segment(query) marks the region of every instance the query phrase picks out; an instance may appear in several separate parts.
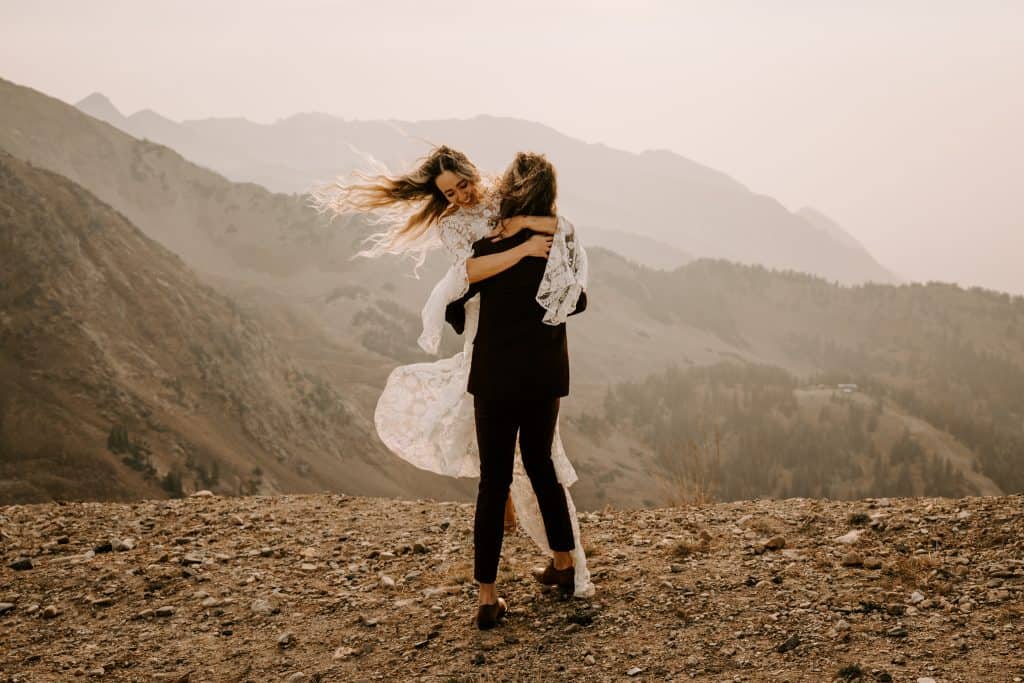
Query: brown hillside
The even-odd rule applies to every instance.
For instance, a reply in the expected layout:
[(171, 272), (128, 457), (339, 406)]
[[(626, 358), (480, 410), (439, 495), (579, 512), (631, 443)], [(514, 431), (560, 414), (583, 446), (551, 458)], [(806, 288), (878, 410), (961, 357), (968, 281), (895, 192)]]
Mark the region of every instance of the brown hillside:
[(126, 498), (207, 487), (233, 493), (372, 489), (391, 495), (408, 489), (410, 468), (382, 467), (388, 456), (373, 437), (373, 426), (361, 417), (354, 401), (340, 394), (330, 382), (297, 366), (251, 318), (231, 301), (200, 282), (183, 263), (81, 187), (3, 154), (0, 158), (0, 371), (4, 388), (0, 408), (0, 501), (44, 500), (50, 497)]

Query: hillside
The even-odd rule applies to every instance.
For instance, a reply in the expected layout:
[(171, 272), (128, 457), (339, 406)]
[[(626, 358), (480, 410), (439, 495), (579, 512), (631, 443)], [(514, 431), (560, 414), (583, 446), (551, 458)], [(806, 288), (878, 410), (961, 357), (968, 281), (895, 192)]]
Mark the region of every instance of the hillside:
[(107, 681), (324, 681), (412, 679), (428, 681), (563, 680), (863, 681), (1005, 682), (1024, 675), (1019, 634), (1024, 618), (1024, 501), (1019, 497), (950, 499), (872, 499), (844, 503), (793, 499), (584, 514), (581, 523), (598, 592), (594, 599), (563, 601), (535, 584), (528, 569), (542, 561), (522, 534), (507, 540), (499, 582), (512, 610), (504, 626), (482, 633), (472, 624), (476, 597), (471, 578), (471, 505), (321, 495), (247, 498), (203, 497), (129, 504), (79, 504), (0, 507), (0, 624), (4, 633), (0, 667), (10, 681), (102, 680)]
[(723, 363), (712, 366), (669, 370), (641, 381), (610, 386), (601, 411), (576, 417), (575, 426), (588, 436), (587, 446), (598, 448), (609, 441), (630, 444), (631, 461), (616, 468), (598, 459), (586, 459), (589, 477), (576, 486), (601, 502), (621, 499), (625, 490), (633, 493), (632, 504), (652, 506), (664, 501), (737, 500), (764, 496), (854, 499), (870, 496), (942, 495), (952, 497), (1001, 494), (1017, 482), (990, 470), (993, 463), (973, 452), (957, 437), (911, 414), (876, 385), (849, 394), (826, 385), (803, 386), (781, 368)]
[[(802, 274), (770, 272), (764, 268), (700, 261), (668, 273), (645, 271), (637, 278), (646, 287), (633, 289), (634, 306), (658, 315), (668, 324), (688, 324), (712, 331), (740, 352), (730, 360), (783, 367), (804, 381), (816, 376), (829, 383), (854, 382), (960, 440), (976, 454), (980, 469), (1007, 492), (1024, 491), (1021, 458), (1024, 453), (1024, 408), (1018, 398), (1024, 393), (1024, 298), (937, 283), (923, 285), (839, 287)], [(680, 367), (707, 364), (686, 356), (677, 363)]]
[[(842, 231), (822, 230), (815, 220), (790, 211), (771, 198), (754, 193), (725, 174), (664, 150), (636, 154), (577, 140), (545, 126), (524, 120), (487, 116), (463, 120), (409, 121), (349, 121), (323, 114), (299, 114), (265, 126), (239, 118), (174, 122), (147, 110), (126, 117), (98, 92), (77, 104), (79, 108), (127, 132), (169, 146), (190, 159), (238, 181), (254, 182), (279, 192), (305, 192), (314, 184), (357, 169), (371, 169), (382, 163), (391, 168), (403, 168), (425, 153), (427, 141), (453, 145), (467, 152), (486, 172), (499, 173), (519, 149), (544, 151), (560, 171), (560, 209), (581, 225), (596, 226), (592, 243), (619, 251), (622, 242), (606, 231), (628, 232), (665, 245), (667, 250), (814, 273), (846, 283), (869, 281), (891, 282), (895, 279), (858, 243)], [(666, 267), (666, 259), (648, 248), (623, 254), (652, 267)]]
[(429, 478), (410, 467), (395, 467), (354, 400), (342, 394), (331, 382), (298, 366), (255, 321), (230, 300), (199, 281), (181, 260), (142, 234), (123, 217), (73, 182), (0, 153), (0, 362), (0, 503), (58, 498), (136, 498), (212, 487), (229, 493), (335, 490), (398, 494), (429, 484)]
[[(658, 468), (637, 467), (638, 456), (651, 450), (642, 432), (619, 430), (594, 441), (587, 419), (602, 414), (609, 384), (640, 381), (673, 368), (710, 366), (724, 361), (781, 368), (799, 388), (826, 373), (830, 383), (853, 381), (866, 386), (878, 384), (888, 410), (926, 423), (931, 444), (950, 442), (943, 452), (956, 452), (963, 476), (976, 472), (1009, 493), (1024, 490), (1019, 457), (1024, 450), (1024, 423), (1017, 398), (1024, 389), (1024, 299), (944, 284), (842, 287), (813, 276), (663, 252), (686, 263), (668, 270), (653, 269), (596, 246), (591, 251), (590, 309), (570, 322), (573, 391), (563, 405), (563, 437), (582, 474), (576, 501), (585, 509), (605, 504), (652, 505), (670, 500)], [(231, 182), (156, 144), (140, 141), (61, 102), (2, 81), (0, 141), (34, 163), (70, 175), (137, 224), (145, 234), (179, 254), (210, 285), (231, 297), (303, 371), (317, 375), (343, 393), (364, 421), (368, 421), (384, 378), (393, 365), (427, 359), (414, 344), (420, 325), (418, 311), (444, 260), (433, 254), (416, 280), (407, 261), (351, 259), (368, 227), (358, 220), (325, 223), (297, 198)], [(445, 481), (412, 485), (405, 493), (467, 499), (473, 482)], [(805, 212), (822, 222), (817, 232), (840, 230), (818, 214)], [(743, 492), (742, 497), (780, 493), (783, 489), (767, 488)], [(443, 348), (450, 353), (462, 342), (450, 335)], [(991, 490), (977, 479), (966, 492)], [(633, 245), (651, 252), (657, 245), (639, 240)], [(681, 435), (680, 447), (695, 435)], [(937, 493), (923, 487), (912, 493)]]

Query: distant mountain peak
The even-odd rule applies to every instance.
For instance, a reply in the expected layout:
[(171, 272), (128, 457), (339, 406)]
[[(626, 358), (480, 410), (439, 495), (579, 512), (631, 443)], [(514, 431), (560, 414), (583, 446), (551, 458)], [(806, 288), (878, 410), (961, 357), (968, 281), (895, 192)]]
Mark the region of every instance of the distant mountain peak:
[(132, 114), (129, 118), (143, 117), (147, 117), (158, 118), (162, 120), (171, 120), (162, 114), (150, 108), (144, 108)]
[(80, 110), (89, 115), (115, 125), (124, 121), (124, 116), (115, 106), (108, 97), (99, 92), (94, 92), (78, 102), (75, 106)]

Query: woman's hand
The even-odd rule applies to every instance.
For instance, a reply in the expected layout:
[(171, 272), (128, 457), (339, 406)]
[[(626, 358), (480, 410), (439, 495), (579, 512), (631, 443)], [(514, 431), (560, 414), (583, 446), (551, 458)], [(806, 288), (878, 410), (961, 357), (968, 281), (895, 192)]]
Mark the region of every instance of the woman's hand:
[(497, 226), (487, 235), (494, 241), (511, 237), (526, 227), (525, 217), (515, 216), (499, 220)]
[(557, 218), (552, 216), (515, 216), (500, 220), (497, 226), (487, 235), (494, 241), (511, 237), (524, 229), (529, 229), (537, 233), (553, 235), (557, 227)]
[(522, 257), (532, 257), (547, 258), (553, 241), (552, 237), (548, 235), (533, 235), (525, 242), (517, 248), (522, 250)]

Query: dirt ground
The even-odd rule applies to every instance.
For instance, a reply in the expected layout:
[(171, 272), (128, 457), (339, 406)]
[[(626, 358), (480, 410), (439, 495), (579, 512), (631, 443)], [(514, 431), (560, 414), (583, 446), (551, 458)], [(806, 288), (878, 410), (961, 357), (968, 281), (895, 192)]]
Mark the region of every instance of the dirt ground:
[(751, 501), (676, 508), (582, 513), (581, 524), (598, 593), (590, 600), (568, 599), (535, 583), (530, 570), (545, 561), (522, 533), (506, 538), (498, 587), (512, 609), (502, 627), (482, 633), (473, 624), (476, 596), (472, 576), (472, 505), (353, 497), (326, 494), (270, 497), (199, 497), (128, 504), (73, 503), (0, 507), (0, 681), (596, 681), (618, 680), (735, 681), (1024, 681), (1024, 497), (826, 501), (800, 499)]

